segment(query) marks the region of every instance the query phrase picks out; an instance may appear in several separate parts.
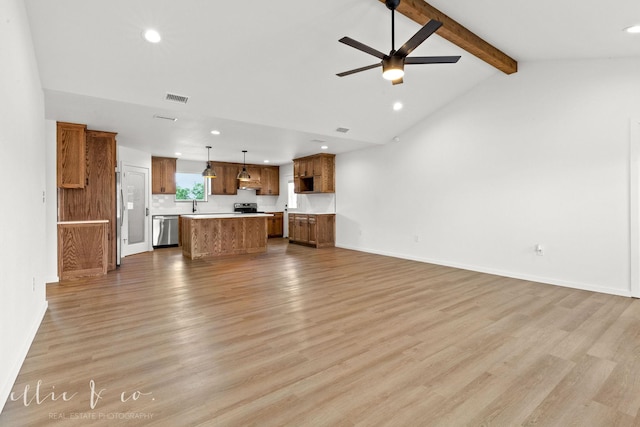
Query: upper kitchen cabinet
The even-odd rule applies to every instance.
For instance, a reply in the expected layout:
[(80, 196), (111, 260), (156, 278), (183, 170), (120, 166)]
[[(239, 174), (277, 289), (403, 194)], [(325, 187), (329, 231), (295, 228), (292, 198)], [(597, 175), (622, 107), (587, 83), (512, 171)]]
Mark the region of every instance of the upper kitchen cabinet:
[(312, 156), (294, 159), (294, 191), (297, 193), (335, 193), (335, 154), (320, 153)]
[(56, 156), (57, 162), (57, 188), (84, 188), (86, 181), (86, 125), (61, 122), (57, 122), (57, 152)]
[(176, 194), (176, 183), (175, 179), (176, 169), (176, 158), (156, 157), (152, 157), (152, 194)]
[(261, 173), (261, 187), (257, 190), (256, 195), (279, 195), (279, 166), (263, 166)]
[(237, 195), (238, 184), (237, 177), (239, 171), (237, 164), (233, 163), (212, 162), (212, 166), (217, 176), (218, 177), (210, 179), (211, 185), (211, 195)]

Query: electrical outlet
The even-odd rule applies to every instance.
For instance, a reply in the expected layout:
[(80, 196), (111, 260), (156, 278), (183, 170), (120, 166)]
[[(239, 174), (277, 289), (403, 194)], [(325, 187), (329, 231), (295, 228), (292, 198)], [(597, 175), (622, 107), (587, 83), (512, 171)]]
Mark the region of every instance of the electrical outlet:
[(535, 252), (537, 256), (544, 256), (544, 249), (542, 245), (541, 244), (537, 244), (535, 247)]

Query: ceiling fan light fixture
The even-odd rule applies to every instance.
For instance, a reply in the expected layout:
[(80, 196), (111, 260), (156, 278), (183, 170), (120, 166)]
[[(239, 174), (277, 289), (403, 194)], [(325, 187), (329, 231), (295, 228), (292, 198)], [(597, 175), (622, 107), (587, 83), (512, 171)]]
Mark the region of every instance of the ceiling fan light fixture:
[(399, 57), (391, 56), (382, 61), (383, 72), (382, 75), (384, 79), (392, 81), (400, 79), (404, 76), (403, 62), (403, 58)]
[(246, 156), (247, 150), (242, 150), (243, 154), (243, 167), (241, 171), (237, 176), (238, 181), (249, 181), (251, 178), (246, 168)]
[(202, 173), (202, 176), (206, 178), (217, 178), (217, 176), (211, 165), (209, 158), (209, 151), (211, 148), (211, 146), (206, 146), (208, 154), (207, 157), (207, 162), (206, 167)]

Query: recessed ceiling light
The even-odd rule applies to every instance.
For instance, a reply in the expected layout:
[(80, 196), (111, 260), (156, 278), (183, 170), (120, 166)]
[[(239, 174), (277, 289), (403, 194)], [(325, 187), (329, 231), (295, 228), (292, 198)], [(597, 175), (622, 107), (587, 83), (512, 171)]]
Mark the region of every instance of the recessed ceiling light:
[(328, 149), (329, 147), (326, 145), (322, 145), (320, 148), (324, 150)]
[(181, 156), (183, 154), (179, 152), (177, 152), (173, 153), (177, 156)]
[(640, 33), (640, 25), (636, 25), (626, 28), (625, 29), (626, 32), (629, 33), (635, 34)]
[(143, 34), (144, 37), (148, 42), (153, 43), (158, 43), (161, 41), (161, 37), (159, 33), (156, 30), (152, 29), (147, 29)]
[(270, 163), (270, 161), (268, 160), (264, 160), (264, 163)]
[(394, 111), (398, 111), (402, 109), (403, 108), (403, 104), (400, 102), (395, 102), (393, 105), (393, 109)]
[(215, 135), (219, 135), (222, 133), (218, 130), (213, 130), (212, 129), (211, 134)]

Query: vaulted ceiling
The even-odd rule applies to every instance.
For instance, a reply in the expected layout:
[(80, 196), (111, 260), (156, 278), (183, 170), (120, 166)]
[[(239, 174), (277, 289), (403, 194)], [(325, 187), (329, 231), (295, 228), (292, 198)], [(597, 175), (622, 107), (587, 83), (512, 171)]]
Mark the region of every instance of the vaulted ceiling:
[[(243, 148), (250, 164), (268, 159), (273, 164), (285, 164), (295, 157), (320, 152), (323, 144), (329, 152), (338, 153), (387, 143), (407, 129), (489, 77), (514, 78), (452, 42), (452, 25), (446, 25), (415, 50), (412, 56), (462, 55), (458, 64), (421, 65), (408, 67), (403, 84), (394, 86), (381, 78), (380, 68), (341, 78), (334, 74), (372, 63), (370, 56), (337, 42), (346, 35), (386, 53), (391, 49), (390, 13), (381, 0), (268, 1), (142, 0), (87, 1), (83, 0), (25, 0), (45, 95), (46, 115), (48, 119), (86, 123), (90, 128), (118, 132), (118, 144), (169, 157), (180, 151), (184, 159), (205, 160), (207, 144), (212, 146), (211, 159), (240, 162)], [(579, 0), (525, 2), (509, 0), (462, 0), (458, 1), (432, 0), (429, 4), (519, 64), (521, 68), (531, 61), (640, 56), (640, 35), (629, 35), (621, 30), (640, 22), (640, 3), (636, 0), (599, 1)], [(422, 0), (403, 0), (396, 15), (396, 44), (402, 44), (420, 28), (419, 18), (409, 13), (422, 7)], [(141, 35), (146, 28), (158, 29), (163, 41), (150, 45)], [(165, 100), (167, 92), (189, 97), (186, 105)], [(392, 105), (399, 100), (405, 108), (394, 112)], [(219, 136), (211, 135), (213, 128), (221, 131)], [(176, 122), (153, 116), (177, 118)], [(345, 134), (336, 128), (350, 129)]]

